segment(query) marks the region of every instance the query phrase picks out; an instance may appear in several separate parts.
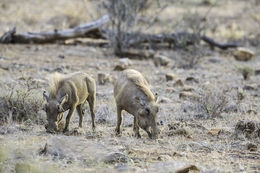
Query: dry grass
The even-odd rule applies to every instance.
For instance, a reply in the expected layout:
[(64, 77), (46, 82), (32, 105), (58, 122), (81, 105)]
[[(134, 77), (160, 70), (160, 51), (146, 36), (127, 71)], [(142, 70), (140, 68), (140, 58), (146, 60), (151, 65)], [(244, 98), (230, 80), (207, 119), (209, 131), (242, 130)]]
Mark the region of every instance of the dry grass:
[[(13, 117), (22, 117), (20, 122), (12, 121), (0, 126), (0, 172), (61, 172), (113, 172), (122, 170), (130, 172), (173, 172), (177, 168), (187, 164), (194, 164), (201, 168), (202, 172), (259, 172), (259, 156), (260, 138), (248, 138), (244, 133), (239, 134), (235, 130), (236, 123), (244, 119), (259, 122), (260, 103), (259, 90), (260, 83), (259, 76), (253, 75), (245, 81), (233, 66), (248, 66), (253, 69), (260, 67), (259, 52), (256, 51), (256, 58), (247, 62), (238, 62), (226, 51), (202, 49), (203, 56), (194, 68), (164, 67), (155, 67), (152, 61), (145, 61), (133, 60), (133, 67), (144, 74), (147, 78), (154, 92), (158, 92), (159, 97), (167, 97), (166, 102), (160, 103), (160, 110), (158, 114), (161, 133), (157, 140), (150, 140), (145, 132), (140, 130), (142, 139), (135, 139), (132, 128), (133, 116), (125, 113), (122, 136), (115, 136), (116, 110), (113, 94), (113, 84), (97, 85), (97, 96), (96, 117), (97, 127), (96, 132), (92, 132), (90, 115), (88, 106), (86, 106), (82, 134), (74, 133), (71, 137), (61, 134), (53, 135), (46, 133), (43, 125), (34, 122), (45, 118), (45, 113), (40, 110), (42, 104), (42, 89), (46, 86), (45, 77), (57, 68), (61, 68), (63, 73), (79, 71), (87, 72), (97, 80), (97, 74), (101, 72), (110, 74), (112, 77), (116, 77), (118, 72), (113, 71), (118, 59), (112, 54), (110, 49), (104, 48), (88, 47), (84, 45), (68, 46), (58, 45), (0, 45), (0, 76), (1, 80), (0, 107), (1, 116), (9, 117), (11, 111)], [(82, 0), (68, 1), (61, 0), (55, 1), (45, 0), (29, 1), (5, 0), (0, 2), (0, 34), (15, 23), (20, 31), (45, 30), (60, 27), (67, 27), (75, 20), (81, 23), (88, 20)], [(244, 11), (244, 18), (235, 19), (239, 15), (242, 7), (255, 7), (251, 10), (256, 10), (260, 7), (244, 1), (234, 2), (218, 1), (218, 5), (212, 9), (209, 18), (212, 24), (206, 32), (220, 40), (226, 36), (220, 28), (224, 28), (230, 33), (236, 30), (242, 30), (243, 34), (254, 33), (252, 29), (255, 24), (251, 19), (252, 11)], [(190, 1), (168, 6), (158, 17), (160, 25), (151, 27), (148, 32), (154, 33), (166, 31), (172, 20), (176, 21), (181, 19), (187, 8), (197, 7), (197, 12), (203, 16), (209, 7), (199, 5), (202, 1)], [(194, 88), (193, 94), (199, 94), (199, 100), (183, 100), (178, 97), (183, 87), (173, 87), (174, 80), (166, 82), (165, 77), (166, 73), (175, 73), (185, 84)], [(98, 160), (107, 156), (111, 152), (120, 152), (129, 159), (126, 163), (118, 163), (108, 164)], [(183, 57), (183, 52), (176, 50), (162, 50), (162, 53), (172, 58), (176, 65)], [(46, 143), (52, 145), (54, 150), (44, 154), (39, 154), (43, 149)], [(74, 115), (70, 126), (72, 132), (78, 125), (78, 116)], [(258, 148), (256, 152), (248, 151), (248, 144), (255, 144)], [(237, 28), (229, 28), (227, 24), (240, 21)], [(219, 134), (212, 135), (208, 132), (212, 129), (220, 130)], [(187, 82), (186, 77), (193, 77), (199, 82)], [(250, 90), (244, 89), (248, 84), (256, 87)], [(47, 23), (52, 19), (58, 21), (56, 25)], [(184, 25), (180, 26), (173, 30), (180, 31)], [(199, 114), (205, 114), (205, 118), (196, 117)], [(62, 19), (58, 16), (70, 16)], [(201, 86), (213, 86), (205, 89)], [(59, 55), (64, 55), (64, 59), (59, 58)], [(183, 108), (190, 108), (186, 113)], [(249, 24), (246, 26), (240, 26), (245, 23)], [(29, 118), (33, 121), (24, 121)], [(147, 14), (154, 12), (149, 10)], [(95, 10), (88, 6), (91, 11)], [(199, 54), (195, 52), (195, 57)]]

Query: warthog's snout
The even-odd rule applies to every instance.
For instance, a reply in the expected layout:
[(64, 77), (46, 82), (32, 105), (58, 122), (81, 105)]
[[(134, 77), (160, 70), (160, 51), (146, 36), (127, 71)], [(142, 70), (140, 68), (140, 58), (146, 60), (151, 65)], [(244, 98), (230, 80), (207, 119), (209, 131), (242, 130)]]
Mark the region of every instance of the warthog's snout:
[(51, 133), (56, 133), (58, 131), (57, 124), (58, 123), (49, 123), (45, 125), (46, 132)]
[(151, 133), (148, 133), (149, 138), (152, 139), (157, 139), (159, 134), (160, 134), (160, 129), (156, 127), (157, 128), (152, 129), (154, 128), (151, 129)]

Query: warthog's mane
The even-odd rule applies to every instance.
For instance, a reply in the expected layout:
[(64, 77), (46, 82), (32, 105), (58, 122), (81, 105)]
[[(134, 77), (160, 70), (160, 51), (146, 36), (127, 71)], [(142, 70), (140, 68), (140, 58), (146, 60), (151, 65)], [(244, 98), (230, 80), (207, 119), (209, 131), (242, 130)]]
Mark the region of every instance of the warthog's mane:
[(58, 89), (60, 86), (62, 80), (66, 77), (67, 77), (67, 76), (56, 72), (56, 73), (49, 75), (48, 78), (49, 86), (47, 90), (48, 90), (49, 94), (49, 96), (55, 98), (57, 94), (58, 90)]
[(141, 73), (138, 72), (133, 70), (127, 70), (129, 71), (133, 71), (130, 73), (124, 73), (126, 74), (128, 79), (136, 85), (148, 98), (148, 99), (152, 100), (156, 99), (155, 98), (149, 87), (149, 85), (146, 80)]

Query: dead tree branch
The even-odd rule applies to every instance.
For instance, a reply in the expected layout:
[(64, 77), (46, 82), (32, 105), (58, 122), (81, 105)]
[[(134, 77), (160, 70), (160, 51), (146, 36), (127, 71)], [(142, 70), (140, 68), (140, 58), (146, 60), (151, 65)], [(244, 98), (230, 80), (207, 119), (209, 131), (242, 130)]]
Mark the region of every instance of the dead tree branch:
[(80, 25), (70, 29), (62, 30), (54, 30), (52, 31), (35, 33), (35, 32), (20, 33), (16, 34), (16, 29), (15, 27), (13, 28), (9, 31), (4, 34), (0, 39), (0, 43), (42, 43), (40, 44), (47, 43), (54, 43), (58, 40), (65, 40), (67, 39), (85, 37), (98, 39), (100, 38), (104, 39), (104, 37), (100, 29), (101, 26), (109, 21), (109, 17), (110, 16), (106, 15), (101, 18), (95, 21), (85, 24)]

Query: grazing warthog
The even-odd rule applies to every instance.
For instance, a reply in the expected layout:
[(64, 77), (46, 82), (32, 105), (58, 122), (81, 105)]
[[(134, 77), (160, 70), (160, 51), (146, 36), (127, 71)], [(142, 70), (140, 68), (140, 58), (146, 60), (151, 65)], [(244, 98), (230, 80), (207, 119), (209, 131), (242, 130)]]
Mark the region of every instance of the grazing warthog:
[(62, 129), (58, 129), (58, 125), (61, 121), (65, 111), (69, 110), (66, 119), (66, 123), (63, 132), (69, 131), (69, 123), (72, 116), (76, 108), (79, 116), (79, 127), (82, 127), (82, 122), (84, 113), (82, 107), (86, 100), (88, 101), (90, 109), (92, 121), (92, 128), (95, 129), (95, 123), (94, 121), (95, 117), (94, 108), (96, 100), (96, 87), (95, 80), (85, 73), (78, 72), (68, 75), (62, 75), (57, 73), (51, 76), (49, 91), (49, 96), (44, 90), (43, 96), (47, 102), (45, 105), (44, 110), (46, 111), (48, 123), (45, 127), (48, 132), (54, 133)]
[(135, 70), (131, 69), (126, 70), (122, 71), (117, 80), (115, 84), (114, 91), (114, 95), (117, 107), (117, 120), (116, 133), (119, 134), (122, 132), (120, 131), (122, 120), (122, 110), (126, 111), (134, 116), (134, 123), (133, 128), (136, 137), (140, 138), (139, 127), (140, 127), (147, 132), (150, 138), (157, 138), (159, 131), (157, 127), (157, 113), (159, 108), (156, 102), (153, 94), (149, 88), (149, 86), (147, 82), (141, 73)]

